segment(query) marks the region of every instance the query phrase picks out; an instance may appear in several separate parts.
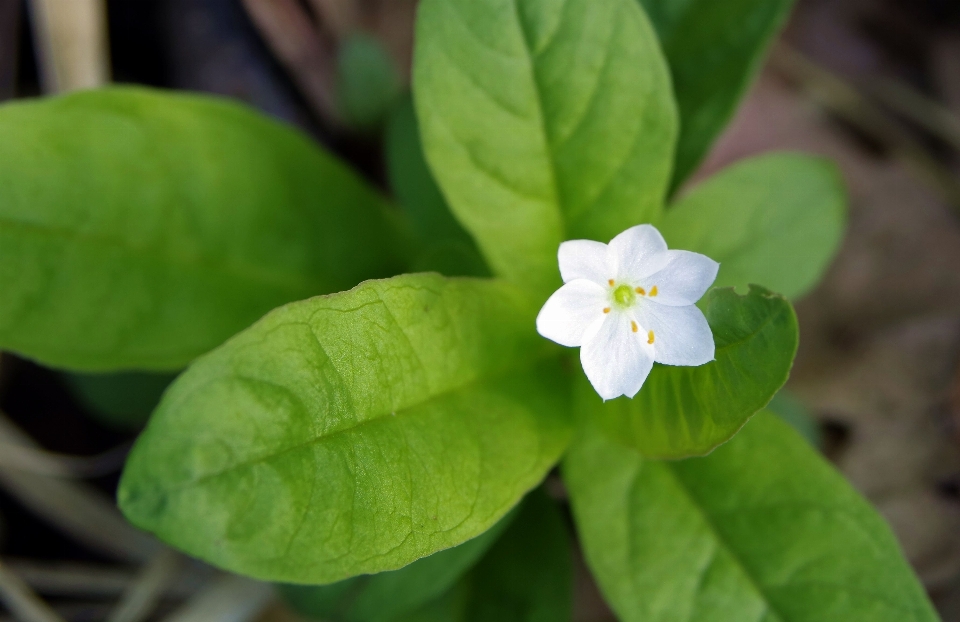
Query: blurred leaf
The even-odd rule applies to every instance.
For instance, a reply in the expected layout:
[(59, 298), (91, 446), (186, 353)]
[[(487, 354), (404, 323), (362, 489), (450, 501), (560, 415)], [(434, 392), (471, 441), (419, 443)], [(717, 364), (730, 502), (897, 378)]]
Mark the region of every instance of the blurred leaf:
[(6, 104), (0, 108), (0, 211), (0, 347), (53, 366), (88, 371), (110, 371), (122, 369), (177, 370), (278, 305), (318, 294), (349, 288), (365, 278), (394, 274), (403, 268), (399, 219), (355, 174), (300, 135), (241, 106), (202, 96), (168, 94), (142, 89), (122, 88), (78, 93), (55, 99)]
[(539, 482), (562, 453), (569, 438), (569, 392), (552, 347), (532, 330), (536, 310), (519, 290), (501, 282), (446, 278), (427, 274), (367, 282), (348, 292), (283, 306), (190, 367), (170, 388), (129, 457), (119, 490), (120, 507), (133, 523), (188, 553), (232, 571), (272, 581), (321, 584), (396, 568), (484, 533)]
[(736, 434), (752, 415), (765, 406), (786, 381), (797, 349), (798, 331), (796, 316), (789, 302), (780, 296), (753, 285), (748, 295), (740, 296), (731, 289), (712, 289), (700, 303), (713, 332), (716, 348), (716, 360), (700, 367), (676, 367), (657, 364), (635, 399), (619, 398), (604, 403), (582, 375), (577, 387), (576, 410), (585, 418), (594, 420), (622, 443), (634, 447), (650, 458), (680, 458), (707, 453)]
[(388, 177), (394, 193), (411, 218), (412, 224), (419, 235), (421, 251), (413, 267), (415, 271), (437, 271), (448, 276), (488, 276), (490, 272), (471, 237), (455, 219), (434, 180), (425, 160), (420, 139), (419, 129), (412, 100), (406, 97), (391, 112), (386, 130), (385, 151)]
[(560, 282), (555, 258), (561, 241), (581, 237), (606, 241), (630, 226), (658, 217), (670, 175), (677, 129), (676, 113), (667, 69), (652, 28), (634, 0), (492, 0), (424, 0), (418, 12), (414, 82), (415, 100), (427, 159), (455, 215), (474, 236), (493, 270), (542, 294)]
[(693, 250), (705, 254), (722, 264), (715, 286), (721, 287), (760, 284), (791, 298), (799, 298), (818, 282), (839, 248), (846, 222), (846, 196), (842, 180), (834, 164), (825, 160), (802, 155), (782, 153), (751, 158), (733, 165), (696, 187), (668, 211), (660, 224), (661, 230), (671, 247)]
[(386, 622), (419, 608), (442, 594), (456, 582), (493, 544), (515, 517), (515, 509), (484, 533), (459, 545), (418, 560), (398, 570), (355, 577), (333, 584), (321, 586), (297, 585), (280, 585), (279, 589), (286, 600), (297, 612), (310, 618), (334, 622)]
[(376, 37), (356, 32), (346, 38), (340, 47), (337, 58), (337, 94), (340, 111), (348, 125), (361, 130), (375, 130), (384, 123), (391, 108), (402, 92), (402, 81), (394, 60)]
[(122, 372), (111, 374), (64, 373), (62, 377), (83, 407), (100, 422), (108, 426), (123, 429), (138, 429), (143, 426), (158, 403), (164, 391), (176, 377), (176, 374), (156, 374), (137, 372)]
[(803, 403), (794, 395), (785, 389), (781, 389), (773, 398), (766, 409), (778, 416), (792, 427), (815, 448), (822, 449), (822, 434), (817, 421)]
[(659, 36), (672, 73), (674, 89), (679, 107), (681, 129), (672, 184), (674, 188), (682, 184), (697, 167), (729, 120), (759, 69), (767, 49), (789, 15), (794, 0), (641, 0)]
[(757, 415), (736, 437), (709, 456), (676, 462), (649, 462), (636, 453), (609, 440), (605, 435), (589, 428), (569, 452), (563, 470), (587, 561), (618, 618), (626, 622), (762, 620), (872, 622), (933, 622), (938, 619), (885, 521), (844, 479), (787, 425), (766, 411)]
[(397, 622), (563, 622), (571, 618), (573, 578), (570, 540), (564, 520), (555, 502), (539, 489), (529, 494), (521, 507), (519, 515), (496, 544), (453, 590), (413, 614), (401, 617)]

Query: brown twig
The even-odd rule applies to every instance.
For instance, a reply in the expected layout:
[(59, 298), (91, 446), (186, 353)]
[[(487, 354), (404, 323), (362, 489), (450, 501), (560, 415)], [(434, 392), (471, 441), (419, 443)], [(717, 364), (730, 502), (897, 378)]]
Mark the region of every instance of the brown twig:
[(851, 85), (786, 45), (781, 44), (775, 49), (771, 59), (772, 66), (803, 89), (829, 111), (878, 140), (893, 151), (916, 176), (936, 189), (956, 210), (960, 211), (960, 180), (925, 149), (909, 132)]
[(341, 42), (353, 31), (358, 27), (360, 15), (356, 0), (308, 0), (321, 24), (327, 28), (337, 45)]
[(307, 12), (294, 0), (242, 0), (247, 12), (270, 48), (290, 75), (318, 119), (331, 129), (338, 129), (341, 125), (335, 98), (335, 73), (334, 46), (325, 40)]

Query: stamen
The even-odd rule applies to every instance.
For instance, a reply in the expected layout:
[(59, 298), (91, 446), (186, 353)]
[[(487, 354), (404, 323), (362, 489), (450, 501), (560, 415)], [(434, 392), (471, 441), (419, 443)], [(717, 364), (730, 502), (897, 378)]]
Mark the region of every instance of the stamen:
[(610, 312), (611, 310), (612, 309), (608, 307), (603, 309), (603, 313), (606, 314)]
[(608, 282), (611, 287), (615, 285), (615, 280), (613, 279), (609, 279)]
[(649, 296), (654, 297), (658, 295), (658, 289), (656, 285), (651, 288)]
[(632, 330), (634, 333), (638, 332), (638, 326), (635, 321), (631, 321)]
[(648, 344), (653, 344), (655, 340), (654, 330), (650, 330), (648, 334)]
[(646, 295), (645, 289), (641, 287), (637, 287), (635, 291), (636, 291), (636, 293), (643, 296), (644, 295)]

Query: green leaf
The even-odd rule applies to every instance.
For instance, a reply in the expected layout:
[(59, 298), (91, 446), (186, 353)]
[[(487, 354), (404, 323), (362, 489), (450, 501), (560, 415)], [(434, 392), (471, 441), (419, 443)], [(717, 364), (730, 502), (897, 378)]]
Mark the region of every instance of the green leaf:
[(334, 584), (322, 586), (292, 585), (288, 584), (279, 586), (281, 593), (297, 612), (310, 618), (334, 622), (387, 622), (427, 604), (447, 590), (485, 554), (515, 517), (516, 509), (490, 529), (476, 538), (416, 561), (398, 570), (355, 577)]
[(385, 152), (388, 177), (394, 193), (409, 215), (419, 237), (417, 246), (422, 250), (414, 262), (414, 269), (418, 271), (437, 271), (448, 276), (489, 276), (490, 272), (471, 237), (455, 219), (435, 182), (426, 162), (421, 143), (419, 130), (412, 99), (406, 98), (392, 110), (388, 122), (385, 140)]
[(494, 272), (544, 292), (560, 282), (555, 258), (561, 241), (579, 237), (606, 241), (632, 225), (653, 220), (659, 215), (669, 178), (678, 124), (668, 71), (650, 24), (634, 0), (425, 0), (418, 11), (414, 76), (414, 94), (427, 159), (454, 213), (475, 238)]
[(448, 279), (428, 273), (367, 282), (348, 292), (283, 306), (192, 365), (170, 388), (129, 457), (119, 490), (120, 507), (133, 523), (194, 556), (232, 571), (271, 581), (320, 584), (396, 568), (484, 533), (541, 480), (565, 448), (569, 435), (569, 397), (555, 349), (533, 331), (535, 310), (523, 292), (505, 283), (471, 279)]
[(144, 425), (159, 402), (164, 391), (177, 376), (173, 374), (156, 374), (137, 372), (122, 372), (111, 374), (97, 374), (67, 373), (63, 374), (64, 381), (84, 408), (96, 419), (107, 426), (122, 429), (139, 429)]
[(402, 93), (402, 81), (394, 60), (377, 38), (361, 33), (352, 33), (342, 44), (337, 57), (337, 98), (340, 111), (347, 123), (355, 129), (368, 131), (375, 130), (383, 124), (391, 108)]
[(780, 296), (752, 285), (748, 295), (740, 296), (731, 289), (712, 289), (700, 303), (712, 330), (716, 347), (716, 360), (700, 367), (676, 367), (657, 364), (634, 399), (621, 398), (604, 403), (583, 376), (576, 387), (577, 411), (584, 417), (595, 420), (615, 438), (638, 449), (649, 458), (678, 458), (705, 454), (732, 437), (752, 415), (765, 406), (786, 381), (797, 349), (798, 331), (796, 316), (790, 303)]
[(745, 160), (728, 168), (696, 187), (667, 212), (660, 224), (661, 231), (671, 247), (693, 250), (707, 255), (722, 264), (715, 285), (721, 287), (760, 284), (793, 299), (800, 297), (817, 283), (838, 250), (846, 224), (846, 196), (843, 182), (835, 165), (827, 160), (796, 154), (779, 153)]
[(168, 94), (143, 89), (125, 88), (79, 93), (54, 99), (0, 106), (0, 284), (0, 347), (54, 366), (88, 371), (177, 370), (282, 303), (351, 287), (365, 278), (394, 274), (404, 267), (398, 220), (381, 198), (353, 173), (302, 136), (239, 105), (206, 97)]
[(519, 515), (496, 544), (453, 590), (413, 614), (401, 618), (396, 622), (563, 622), (571, 619), (573, 577), (570, 540), (564, 520), (556, 504), (541, 489), (529, 494), (522, 506)]
[(681, 126), (673, 184), (676, 189), (694, 171), (729, 120), (759, 69), (767, 49), (789, 15), (794, 0), (640, 0), (654, 25), (669, 63), (680, 112)]
[(760, 413), (735, 438), (707, 457), (674, 462), (645, 461), (638, 453), (609, 441), (604, 434), (590, 429), (570, 451), (564, 463), (564, 474), (587, 561), (612, 607), (623, 622), (721, 622), (752, 620), (771, 622), (934, 622), (938, 618), (883, 519), (847, 482), (788, 426), (769, 413)]

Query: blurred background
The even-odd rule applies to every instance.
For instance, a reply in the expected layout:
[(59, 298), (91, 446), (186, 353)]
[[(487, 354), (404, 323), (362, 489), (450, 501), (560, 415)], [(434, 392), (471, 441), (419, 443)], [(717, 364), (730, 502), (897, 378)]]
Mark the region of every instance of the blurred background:
[[(700, 177), (746, 156), (778, 148), (828, 155), (842, 167), (851, 197), (849, 230), (842, 249), (823, 283), (800, 303), (801, 349), (781, 408), (790, 410), (820, 448), (889, 520), (945, 621), (960, 621), (960, 137), (960, 3), (955, 0), (798, 0), (794, 14), (735, 119), (703, 166)], [(115, 82), (208, 92), (235, 98), (303, 129), (387, 191), (382, 144), (386, 118), (408, 95), (416, 0), (0, 0), (0, 100), (46, 95)], [(123, 381), (132, 391), (120, 394), (97, 377), (61, 374), (3, 354), (0, 371), (0, 593), (14, 593), (17, 584), (46, 599), (64, 621), (107, 620), (119, 596), (139, 581), (166, 584), (152, 620), (297, 620), (269, 592), (183, 560), (156, 559), (154, 541), (126, 526), (110, 506), (125, 452), (170, 377), (130, 374)], [(583, 622), (612, 619), (584, 571), (578, 579), (576, 615)], [(208, 612), (232, 608), (233, 618), (215, 618)], [(13, 620), (0, 607), (0, 620)]]

